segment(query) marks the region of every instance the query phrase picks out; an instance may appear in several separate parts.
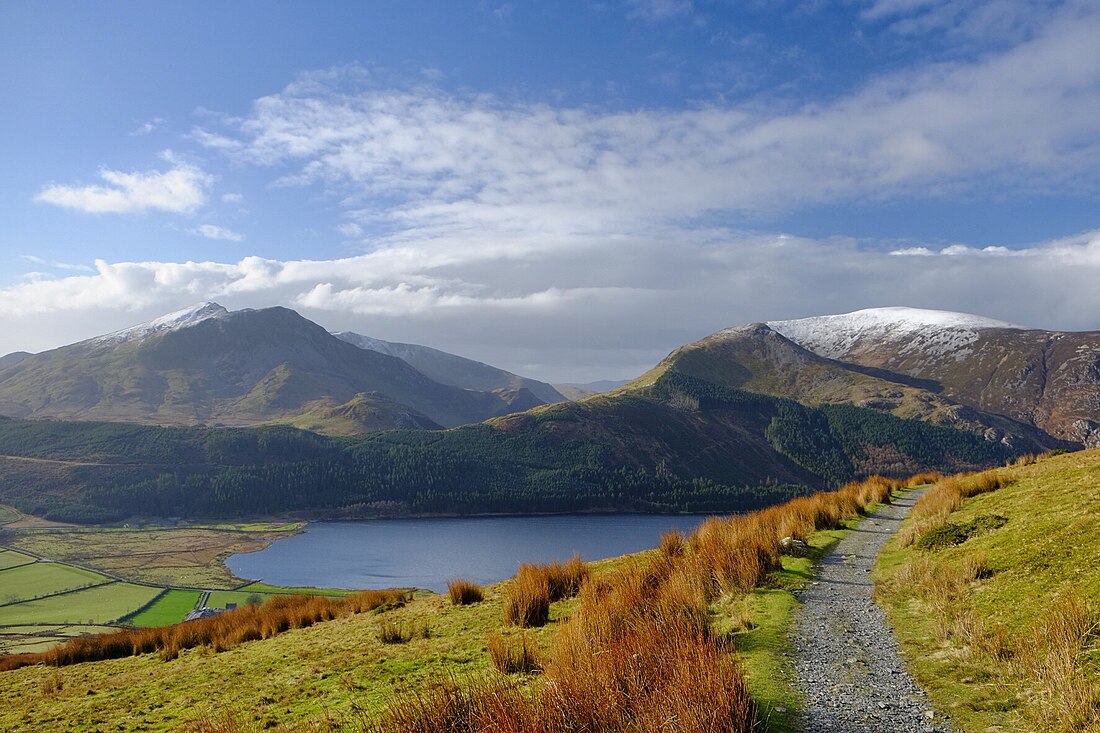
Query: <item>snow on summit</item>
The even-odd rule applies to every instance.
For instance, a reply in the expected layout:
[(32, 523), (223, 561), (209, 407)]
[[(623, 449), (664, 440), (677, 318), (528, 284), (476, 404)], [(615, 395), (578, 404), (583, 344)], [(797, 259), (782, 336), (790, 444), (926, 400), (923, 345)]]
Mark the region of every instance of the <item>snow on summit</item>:
[(887, 345), (901, 353), (919, 349), (931, 354), (942, 355), (953, 351), (963, 357), (969, 350), (965, 348), (978, 338), (977, 331), (984, 329), (1024, 329), (1017, 325), (976, 315), (946, 311), (900, 307), (885, 307), (860, 310), (850, 313), (781, 321), (769, 321), (767, 325), (787, 338), (820, 355), (830, 358), (841, 358), (860, 343)]
[(118, 342), (144, 338), (157, 333), (180, 329), (208, 319), (226, 315), (230, 312), (219, 304), (212, 302), (204, 302), (157, 318), (151, 321), (93, 339), (97, 342)]

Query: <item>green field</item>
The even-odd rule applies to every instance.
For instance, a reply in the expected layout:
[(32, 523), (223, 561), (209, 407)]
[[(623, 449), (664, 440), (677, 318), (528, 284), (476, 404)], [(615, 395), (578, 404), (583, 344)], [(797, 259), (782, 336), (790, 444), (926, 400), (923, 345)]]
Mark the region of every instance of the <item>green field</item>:
[(20, 626), (0, 627), (0, 654), (44, 651), (70, 638), (85, 635), (115, 632), (115, 627), (79, 625), (32, 625), (30, 626)]
[(99, 584), (108, 581), (106, 577), (95, 573), (63, 564), (48, 562), (37, 562), (0, 571), (0, 603), (11, 604)]
[(193, 609), (200, 595), (199, 591), (170, 590), (165, 592), (150, 606), (137, 615), (130, 619), (130, 623), (138, 627), (150, 627), (168, 625), (182, 621), (189, 611)]
[(207, 608), (220, 608), (224, 609), (228, 603), (235, 603), (238, 607), (242, 607), (246, 605), (250, 599), (257, 600), (262, 603), (270, 597), (270, 595), (258, 593), (254, 591), (215, 591), (211, 593), (207, 603)]
[(8, 626), (34, 624), (63, 624), (72, 623), (95, 624), (108, 624), (124, 616), (152, 600), (161, 590), (157, 588), (114, 582), (108, 584), (36, 600), (0, 607), (0, 626)]
[(6, 505), (0, 505), (0, 525), (10, 523), (16, 521), (21, 518), (21, 514), (13, 508)]
[(345, 596), (351, 595), (357, 592), (356, 590), (309, 587), (290, 587), (276, 586), (261, 582), (254, 582), (239, 588), (236, 590), (250, 593), (273, 594), (285, 595), (292, 594), (321, 595), (332, 597)]
[(5, 550), (0, 550), (0, 570), (4, 570), (10, 568), (31, 563), (35, 561), (33, 557), (13, 551)]

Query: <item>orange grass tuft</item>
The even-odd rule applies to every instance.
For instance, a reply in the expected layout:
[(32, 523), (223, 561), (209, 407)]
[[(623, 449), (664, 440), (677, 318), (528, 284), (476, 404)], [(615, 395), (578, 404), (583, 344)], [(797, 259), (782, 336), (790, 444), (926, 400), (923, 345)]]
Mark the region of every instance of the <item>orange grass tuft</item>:
[(273, 636), (291, 629), (305, 628), (315, 623), (404, 601), (407, 593), (401, 590), (364, 591), (348, 598), (333, 599), (314, 596), (276, 596), (262, 606), (247, 606), (212, 617), (163, 627), (128, 630), (103, 635), (77, 638), (44, 652), (0, 657), (0, 672), (34, 664), (47, 664), (59, 666), (158, 652), (165, 661), (176, 658), (182, 650), (207, 645), (215, 651), (224, 651), (245, 642)]
[(447, 584), (449, 597), (453, 605), (466, 605), (481, 602), (484, 596), (481, 586), (471, 580), (459, 578), (450, 580)]

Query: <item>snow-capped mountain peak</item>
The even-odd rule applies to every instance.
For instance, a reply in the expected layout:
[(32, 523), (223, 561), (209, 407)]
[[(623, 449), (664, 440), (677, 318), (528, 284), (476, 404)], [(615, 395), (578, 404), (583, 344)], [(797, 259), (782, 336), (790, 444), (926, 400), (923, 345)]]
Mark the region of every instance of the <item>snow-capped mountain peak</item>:
[(218, 318), (229, 314), (229, 310), (214, 302), (203, 302), (178, 311), (161, 316), (151, 321), (118, 331), (93, 339), (94, 342), (114, 343), (136, 339), (141, 339), (155, 334), (187, 327), (211, 318)]
[(919, 349), (931, 354), (942, 355), (953, 352), (960, 355), (967, 353), (966, 348), (978, 338), (978, 331), (985, 329), (1025, 329), (1021, 326), (981, 316), (955, 312), (904, 307), (883, 307), (866, 309), (844, 314), (820, 316), (801, 319), (770, 322), (766, 324), (787, 338), (820, 355), (832, 358), (842, 358), (862, 341), (893, 344), (900, 354)]

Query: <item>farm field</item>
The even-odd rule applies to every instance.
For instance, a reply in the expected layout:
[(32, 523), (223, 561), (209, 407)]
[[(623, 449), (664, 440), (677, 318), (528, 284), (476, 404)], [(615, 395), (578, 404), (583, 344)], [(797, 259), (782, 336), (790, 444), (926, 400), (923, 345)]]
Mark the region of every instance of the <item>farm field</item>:
[(261, 582), (255, 582), (241, 587), (236, 590), (249, 592), (277, 594), (319, 594), (327, 596), (345, 596), (355, 594), (356, 590), (328, 588), (304, 587), (288, 587), (276, 586)]
[(9, 654), (44, 651), (73, 637), (85, 635), (115, 632), (115, 627), (90, 625), (58, 625), (36, 624), (38, 625), (0, 627), (0, 654)]
[(36, 562), (0, 570), (0, 604), (14, 604), (99, 584), (109, 581), (105, 576), (64, 564), (48, 562)]
[(18, 511), (11, 507), (4, 505), (0, 505), (0, 525), (7, 524), (18, 520), (22, 516)]
[(167, 590), (147, 608), (129, 619), (129, 623), (138, 627), (151, 627), (167, 625), (180, 622), (195, 606), (201, 594), (200, 591), (182, 590)]
[(13, 551), (0, 549), (0, 570), (3, 570), (31, 563), (35, 561), (33, 557)]
[(10, 547), (31, 552), (63, 562), (70, 562), (98, 569), (134, 582), (166, 586), (219, 589), (229, 590), (241, 586), (242, 580), (234, 578), (221, 561), (232, 554), (257, 550), (299, 528), (299, 523), (257, 523), (195, 528), (190, 527), (170, 528), (57, 528), (17, 531), (4, 543)]
[(162, 589), (119, 582), (111, 582), (106, 584), (40, 599), (0, 607), (0, 627), (35, 624), (77, 624), (105, 625), (125, 616), (150, 601), (160, 593)]

